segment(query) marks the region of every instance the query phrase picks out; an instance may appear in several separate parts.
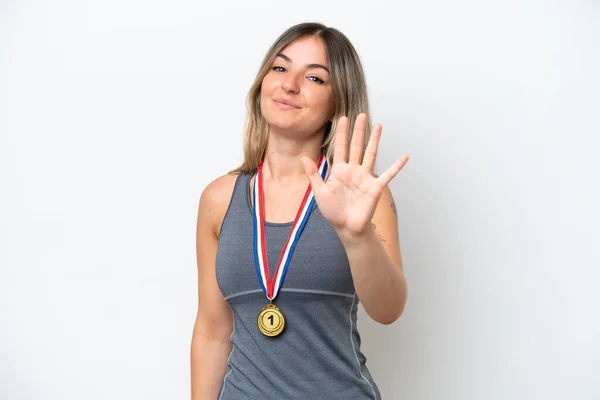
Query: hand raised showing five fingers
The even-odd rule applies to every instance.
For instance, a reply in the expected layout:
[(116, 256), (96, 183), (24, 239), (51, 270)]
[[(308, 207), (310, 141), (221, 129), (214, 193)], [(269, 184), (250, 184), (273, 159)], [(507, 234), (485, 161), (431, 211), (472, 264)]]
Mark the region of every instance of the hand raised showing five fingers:
[(350, 146), (348, 146), (348, 118), (342, 117), (338, 122), (333, 143), (334, 147), (333, 163), (330, 174), (326, 182), (321, 177), (313, 160), (308, 157), (302, 157), (303, 166), (312, 187), (316, 202), (323, 217), (331, 223), (338, 233), (342, 232), (349, 235), (359, 235), (367, 231), (371, 224), (371, 220), (383, 191), (388, 184), (404, 166), (409, 159), (406, 154), (398, 160), (378, 177), (372, 176), (382, 129), (381, 125), (377, 124), (373, 127), (366, 148), (364, 142), (367, 118), (366, 114), (360, 114), (355, 122)]

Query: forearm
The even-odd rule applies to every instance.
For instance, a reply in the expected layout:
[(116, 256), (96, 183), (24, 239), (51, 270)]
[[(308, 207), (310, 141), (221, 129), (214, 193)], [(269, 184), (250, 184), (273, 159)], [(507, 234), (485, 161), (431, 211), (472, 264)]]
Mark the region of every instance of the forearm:
[(340, 238), (346, 251), (350, 266), (356, 292), (365, 310), (371, 318), (383, 324), (393, 323), (403, 312), (407, 297), (407, 284), (403, 271), (391, 261), (381, 243), (372, 229), (359, 236), (350, 237), (340, 234)]
[(227, 361), (232, 349), (232, 345), (229, 339), (221, 341), (211, 340), (199, 334), (195, 333), (192, 338), (191, 349), (191, 400), (213, 400), (217, 399), (220, 386), (227, 368)]

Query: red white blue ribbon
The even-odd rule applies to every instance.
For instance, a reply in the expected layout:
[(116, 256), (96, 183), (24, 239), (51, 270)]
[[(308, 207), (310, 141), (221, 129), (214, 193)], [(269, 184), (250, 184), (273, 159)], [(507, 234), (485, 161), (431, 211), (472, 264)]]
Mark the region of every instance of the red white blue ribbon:
[[(271, 279), (268, 264), (264, 224), (264, 208), (262, 172), (262, 161), (258, 168), (258, 172), (254, 184), (254, 190), (253, 194), (254, 204), (254, 255), (257, 274), (263, 291), (269, 300), (273, 300), (277, 295), (279, 290), (283, 284), (286, 273), (289, 266), (294, 249), (307, 222), (315, 203), (313, 192), (310, 183), (308, 186), (291, 228), (287, 241), (283, 247), (273, 279)], [(326, 159), (322, 154), (317, 166), (322, 179), (325, 179), (328, 166)]]

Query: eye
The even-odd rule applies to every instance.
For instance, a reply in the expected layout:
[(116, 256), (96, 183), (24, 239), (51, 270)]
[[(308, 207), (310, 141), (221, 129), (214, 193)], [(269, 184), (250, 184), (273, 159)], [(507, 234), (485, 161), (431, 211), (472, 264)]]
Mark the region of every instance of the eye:
[(285, 72), (285, 68), (280, 66), (276, 66), (272, 67), (272, 71), (273, 70), (277, 72)]
[(316, 76), (309, 76), (308, 79), (316, 83), (323, 84), (324, 82), (323, 80)]

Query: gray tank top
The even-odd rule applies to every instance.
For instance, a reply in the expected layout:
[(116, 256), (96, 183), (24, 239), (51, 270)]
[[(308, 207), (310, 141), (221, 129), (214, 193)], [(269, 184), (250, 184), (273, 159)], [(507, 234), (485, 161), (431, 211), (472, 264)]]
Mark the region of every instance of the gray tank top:
[[(282, 288), (273, 302), (283, 313), (286, 323), (283, 333), (275, 337), (266, 337), (257, 328), (257, 317), (264, 306), (269, 302), (261, 288), (254, 263), (253, 248), (253, 213), (250, 200), (250, 174), (240, 174), (236, 180), (231, 200), (222, 225), (216, 258), (216, 271), (217, 281), (223, 295), (233, 311), (234, 327), (231, 340), (233, 346), (219, 393), (218, 400), (289, 400), (293, 399), (328, 400), (380, 399), (380, 393), (366, 366), (366, 358), (360, 351), (361, 340), (357, 327), (357, 308), (359, 301), (355, 291), (348, 261), (344, 248), (331, 224), (323, 218), (316, 204), (295, 248)], [(269, 270), (272, 278), (292, 223), (267, 223), (265, 229)]]

